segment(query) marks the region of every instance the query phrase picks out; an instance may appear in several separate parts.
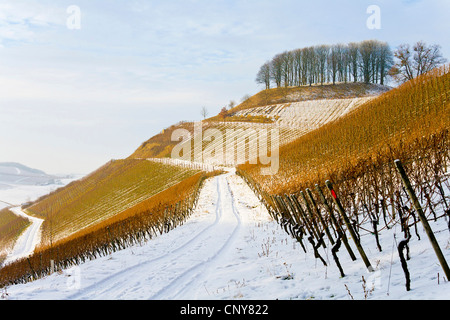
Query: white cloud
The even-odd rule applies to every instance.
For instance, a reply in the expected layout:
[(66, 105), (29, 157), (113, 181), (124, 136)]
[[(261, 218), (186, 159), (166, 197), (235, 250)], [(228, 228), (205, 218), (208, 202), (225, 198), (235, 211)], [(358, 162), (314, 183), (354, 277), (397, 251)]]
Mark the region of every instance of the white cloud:
[(39, 28), (48, 28), (54, 26), (62, 26), (66, 17), (64, 13), (63, 8), (52, 5), (52, 6), (41, 4), (35, 1), (6, 1), (0, 4), (0, 43), (4, 43), (5, 40), (14, 41), (35, 41), (38, 36), (39, 38)]

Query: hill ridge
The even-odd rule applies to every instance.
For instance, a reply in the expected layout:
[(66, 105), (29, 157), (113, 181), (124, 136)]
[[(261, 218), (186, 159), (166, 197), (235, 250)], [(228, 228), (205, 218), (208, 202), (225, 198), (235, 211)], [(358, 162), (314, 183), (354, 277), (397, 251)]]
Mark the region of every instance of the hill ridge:
[[(355, 83), (338, 83), (334, 84), (269, 89), (261, 91), (227, 112), (225, 116), (219, 115), (203, 120), (203, 129), (216, 128), (223, 131), (232, 126), (236, 128), (241, 122), (243, 127), (249, 127), (245, 123), (252, 125), (261, 124), (286, 126), (292, 128), (291, 132), (285, 131), (286, 139), (281, 140), (283, 144), (289, 142), (311, 130), (323, 125), (324, 121), (318, 121), (322, 114), (314, 110), (320, 104), (321, 113), (326, 114), (329, 107), (333, 114), (326, 116), (331, 121), (356, 108), (371, 99), (392, 89), (390, 87), (373, 84)], [(129, 158), (158, 158), (171, 157), (171, 152), (178, 142), (172, 140), (172, 133), (178, 129), (187, 130), (194, 136), (194, 122), (180, 122), (173, 125), (141, 144)], [(305, 106), (302, 114), (294, 114), (294, 116), (301, 116), (300, 120), (296, 121), (295, 117), (290, 119), (280, 119), (274, 110), (269, 111), (265, 108), (273, 108), (285, 113)], [(304, 119), (304, 114), (315, 114), (315, 124), (309, 122), (308, 118)], [(292, 98), (286, 99), (290, 94)], [(347, 109), (345, 113), (341, 111)]]

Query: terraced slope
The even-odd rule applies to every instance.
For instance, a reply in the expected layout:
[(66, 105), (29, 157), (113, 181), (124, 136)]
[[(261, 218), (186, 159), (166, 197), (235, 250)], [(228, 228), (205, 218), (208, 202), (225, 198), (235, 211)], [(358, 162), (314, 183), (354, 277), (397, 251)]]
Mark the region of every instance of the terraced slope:
[(443, 147), (439, 145), (433, 146), (427, 144), (442, 135), (442, 144), (449, 143), (446, 139), (450, 122), (450, 74), (445, 66), (408, 82), (372, 100), (351, 112), (303, 136), (280, 149), (280, 169), (277, 175), (272, 177), (259, 176), (259, 169), (256, 165), (243, 168), (269, 192), (280, 193), (294, 193), (302, 188), (314, 188), (315, 183), (322, 183), (328, 179), (343, 179), (351, 171), (368, 171), (360, 168), (366, 163), (381, 165), (402, 158), (406, 160), (422, 158), (435, 158), (429, 154), (442, 152)]
[[(211, 165), (222, 165), (232, 167), (247, 162), (256, 163), (262, 153), (268, 156), (273, 142), (278, 143), (280, 147), (287, 144), (308, 133), (326, 124), (336, 120), (374, 98), (372, 97), (358, 98), (314, 100), (283, 104), (264, 106), (242, 110), (229, 114), (233, 121), (206, 121), (192, 125), (192, 131), (187, 130), (193, 139), (187, 139), (173, 150), (176, 155), (186, 160), (205, 163)], [(263, 118), (270, 119), (270, 123), (258, 123), (250, 120)], [(141, 149), (136, 152), (134, 156), (146, 157), (146, 151)], [(265, 143), (266, 151), (261, 143)], [(237, 122), (236, 119), (243, 119)], [(165, 156), (172, 156), (170, 153)], [(190, 157), (185, 156), (190, 153)]]
[[(218, 115), (203, 121), (203, 132), (209, 129), (219, 129), (225, 134), (225, 129), (267, 129), (276, 128), (280, 130), (281, 145), (288, 143), (302, 135), (340, 117), (364, 103), (391, 89), (390, 87), (370, 84), (356, 83), (343, 83), (334, 85), (312, 86), (281, 88), (276, 88), (262, 91), (230, 110), (225, 118)], [(129, 158), (134, 159), (157, 158), (171, 157), (172, 149), (178, 145), (179, 141), (172, 141), (172, 133), (177, 129), (187, 130), (194, 136), (194, 122), (181, 122), (166, 129), (142, 144)], [(235, 165), (226, 161), (215, 161), (214, 164)], [(208, 143), (204, 143), (204, 149)]]
[(338, 83), (334, 85), (330, 84), (322, 85), (305, 86), (295, 87), (283, 87), (264, 90), (251, 97), (231, 110), (231, 112), (241, 111), (246, 109), (270, 105), (286, 104), (305, 101), (329, 99), (338, 99), (357, 98), (378, 96), (379, 95), (390, 90), (390, 87), (375, 84), (353, 83)]
[(39, 200), (27, 209), (27, 212), (45, 220), (43, 227), (43, 243), (53, 242), (87, 227), (105, 220), (135, 205), (199, 172), (190, 168), (186, 168), (142, 160), (116, 160), (107, 164), (82, 180), (73, 183)]
[(233, 113), (232, 116), (245, 117), (264, 116), (272, 120), (275, 125), (291, 127), (292, 128), (300, 128), (308, 131), (319, 127), (342, 116), (366, 102), (371, 100), (374, 97), (366, 97), (362, 98), (334, 99), (311, 100), (286, 104), (282, 104), (272, 105), (247, 109)]
[[(270, 148), (275, 141), (281, 146), (288, 144), (309, 132), (335, 120), (352, 111), (382, 92), (387, 91), (386, 87), (358, 84), (340, 84), (335, 86), (322, 86), (272, 89), (259, 93), (230, 111), (225, 119), (215, 117), (203, 122), (199, 133), (198, 124), (182, 122), (172, 126), (145, 142), (128, 159), (113, 161), (105, 165), (85, 178), (40, 199), (26, 209), (29, 214), (45, 220), (43, 227), (43, 244), (53, 243), (86, 228), (96, 225), (144, 201), (166, 189), (201, 171), (215, 170), (218, 165), (233, 167), (239, 164), (247, 162), (253, 163), (260, 159), (261, 151), (268, 156)], [(154, 159), (171, 158), (174, 147), (188, 147), (189, 160), (207, 164), (208, 168), (201, 165), (185, 165), (170, 161), (158, 161)], [(188, 140), (183, 146), (177, 141), (172, 141), (172, 133), (179, 128), (189, 133), (194, 140), (202, 142), (200, 146)], [(264, 138), (266, 145), (260, 145)]]

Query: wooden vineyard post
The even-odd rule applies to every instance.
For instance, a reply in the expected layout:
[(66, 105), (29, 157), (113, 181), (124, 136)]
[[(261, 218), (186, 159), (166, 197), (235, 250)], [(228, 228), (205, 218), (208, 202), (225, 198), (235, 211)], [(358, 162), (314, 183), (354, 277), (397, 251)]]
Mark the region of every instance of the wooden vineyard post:
[(29, 266), (32, 272), (32, 275), (35, 280), (39, 279), (38, 278), (38, 274), (37, 274), (32, 266), (31, 262), (30, 261), (29, 257), (26, 258)]
[(348, 242), (347, 236), (336, 219), (331, 208), (328, 203), (319, 185), (316, 185), (316, 190), (317, 190), (322, 201), (322, 202), (329, 213), (330, 217), (336, 228), (339, 235), (342, 239), (347, 250), (352, 260), (353, 261), (358, 260), (357, 259), (350, 246)]
[(291, 195), (290, 197), (292, 201), (292, 202), (297, 209), (299, 214), (300, 219), (304, 222), (303, 223), (310, 234), (313, 235), (313, 227), (310, 225), (309, 220), (306, 216), (306, 215), (296, 197), (297, 196)]
[(276, 200), (275, 196), (271, 195), (269, 195), (269, 196), (274, 207), (274, 215), (276, 222), (278, 222), (280, 221), (279, 216), (281, 213), (281, 208), (280, 210), (279, 205)]
[(373, 272), (374, 270), (369, 261), (362, 247), (359, 239), (358, 238), (342, 205), (333, 188), (333, 186), (331, 182), (327, 180), (326, 185), (330, 192), (337, 208), (343, 219), (360, 254), (369, 272)]
[(406, 173), (400, 160), (396, 160), (395, 164), (400, 175), (404, 185), (411, 200), (412, 201), (421, 221), (427, 235), (442, 267), (447, 278), (450, 279), (450, 270), (445, 258), (436, 239), (432, 230), (425, 215), (408, 177)]
[(264, 191), (264, 193), (263, 193), (265, 201), (264, 202), (265, 206), (273, 220), (277, 221), (278, 223), (278, 217), (277, 217), (275, 204), (273, 202), (272, 196), (268, 194), (268, 193)]
[(331, 244), (334, 245), (335, 243), (335, 242), (333, 238), (325, 221), (324, 221), (322, 216), (319, 210), (313, 197), (312, 193), (310, 189), (306, 189), (307, 194), (312, 205), (315, 211), (317, 216), (318, 216), (319, 220), (323, 226), (326, 234), (329, 239)]
[(280, 211), (282, 218), (289, 220), (288, 213), (288, 211), (285, 205), (282, 200), (281, 196), (276, 195), (275, 198), (279, 206), (280, 210)]
[(301, 220), (300, 222), (299, 217), (295, 208), (289, 196), (290, 195), (285, 194), (284, 196), (284, 200), (286, 204), (291, 212), (291, 215), (293, 220), (295, 224), (299, 225), (301, 224)]
[[(311, 226), (313, 233), (314, 237), (318, 240), (320, 239), (320, 234), (321, 232), (318, 226), (313, 213), (305, 196), (302, 190), (300, 193), (302, 197), (304, 202), (312, 224)], [(322, 245), (325, 249), (326, 247), (324, 240), (323, 242), (322, 240)]]

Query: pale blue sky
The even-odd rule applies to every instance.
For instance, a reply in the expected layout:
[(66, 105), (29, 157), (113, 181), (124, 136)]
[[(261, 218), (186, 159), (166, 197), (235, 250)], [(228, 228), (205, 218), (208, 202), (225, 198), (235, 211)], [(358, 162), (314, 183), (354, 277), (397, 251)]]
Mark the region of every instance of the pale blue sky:
[[(58, 0), (0, 0), (0, 161), (15, 161), (53, 173), (62, 172), (88, 173), (113, 158), (126, 158), (143, 142), (166, 127), (181, 120), (200, 120), (200, 108), (205, 105), (213, 116), (231, 100), (239, 101), (245, 94), (253, 94), (261, 90), (253, 81), (260, 66), (278, 52), (317, 44), (328, 44), (375, 39), (386, 41), (394, 48), (401, 43), (412, 43), (419, 40), (441, 44), (444, 55), (450, 59), (448, 36), (450, 29), (450, 0), (363, 1), (359, 0), (335, 1), (318, 0), (314, 1), (212, 0), (149, 1), (139, 0)], [(367, 7), (374, 4), (381, 7), (381, 30), (370, 30), (366, 27)], [(69, 15), (66, 11), (71, 4), (81, 8), (81, 30), (69, 30), (66, 25)]]

